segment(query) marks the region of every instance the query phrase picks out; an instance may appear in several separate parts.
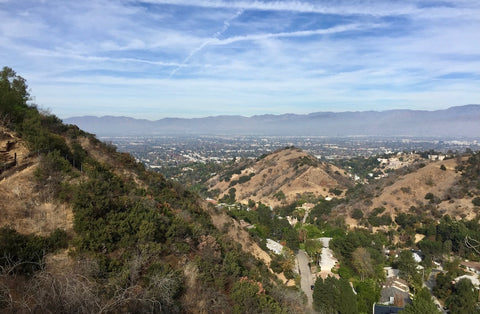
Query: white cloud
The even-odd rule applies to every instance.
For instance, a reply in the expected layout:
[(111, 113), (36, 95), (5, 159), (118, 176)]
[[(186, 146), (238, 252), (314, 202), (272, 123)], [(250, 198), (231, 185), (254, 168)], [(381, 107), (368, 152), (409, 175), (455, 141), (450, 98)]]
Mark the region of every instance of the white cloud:
[(380, 15), (390, 15), (407, 14), (417, 10), (414, 6), (405, 1), (400, 4), (393, 2), (370, 2), (362, 3), (347, 1), (319, 1), (311, 3), (310, 2), (292, 1), (222, 1), (208, 0), (204, 1), (186, 0), (146, 0), (146, 2), (154, 4), (167, 4), (211, 8), (223, 8), (253, 10), (278, 11), (289, 11), (307, 13), (334, 14), (357, 14)]
[(119, 108), (127, 113), (133, 102), (138, 112), (131, 111), (138, 116), (144, 112), (161, 118), (162, 112), (177, 110), (179, 115), (207, 112), (230, 113), (293, 112), (319, 111), (323, 108), (336, 109), (375, 106), (379, 108), (404, 107), (422, 107), (447, 106), (447, 102), (479, 103), (480, 46), (477, 39), (480, 26), (480, 3), (462, 0), (446, 2), (449, 6), (422, 7), (420, 1), (229, 1), (211, 0), (85, 1), (75, 2), (47, 1), (43, 3), (29, 0), (17, 2), (0, 2), (0, 59), (27, 79), (38, 102), (64, 117), (75, 108), (76, 112), (85, 104), (84, 111), (94, 113), (98, 104), (104, 110)]

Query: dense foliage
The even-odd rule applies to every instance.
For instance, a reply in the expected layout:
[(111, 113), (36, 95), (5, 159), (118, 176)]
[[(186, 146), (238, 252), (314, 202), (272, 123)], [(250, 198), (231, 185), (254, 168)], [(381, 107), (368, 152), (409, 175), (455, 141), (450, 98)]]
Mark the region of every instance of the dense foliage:
[(342, 266), (339, 271), (340, 276), (347, 278), (355, 274), (362, 278), (369, 278), (382, 279), (384, 276), (383, 267), (385, 262), (385, 258), (383, 254), (383, 246), (386, 242), (385, 236), (381, 234), (372, 234), (367, 230), (359, 229), (354, 232), (350, 232), (343, 236), (338, 236), (331, 240), (330, 246), (334, 251), (341, 262)]
[(26, 235), (20, 234), (10, 227), (0, 228), (0, 269), (8, 269), (13, 273), (30, 275), (43, 267), (44, 259), (45, 255), (58, 249), (67, 247), (67, 234), (62, 230), (58, 229), (51, 233), (50, 237), (42, 237), (34, 235)]
[(229, 210), (229, 214), (236, 219), (242, 219), (256, 227), (250, 231), (264, 242), (268, 238), (283, 242), (291, 249), (295, 251), (299, 249), (299, 244), (298, 233), (290, 224), (287, 219), (282, 218), (274, 214), (274, 212), (267, 206), (261, 203), (260, 202), (254, 210), (236, 209)]
[(315, 283), (315, 287), (313, 293), (313, 304), (316, 311), (323, 313), (330, 313), (351, 314), (358, 313), (356, 297), (351, 286), (347, 280), (342, 278), (340, 280), (330, 276), (325, 279), (318, 278)]

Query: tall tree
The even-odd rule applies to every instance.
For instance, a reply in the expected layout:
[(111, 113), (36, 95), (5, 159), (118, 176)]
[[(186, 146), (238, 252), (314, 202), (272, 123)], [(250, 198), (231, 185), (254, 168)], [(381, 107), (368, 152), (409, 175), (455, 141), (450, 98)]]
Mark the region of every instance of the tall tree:
[(365, 281), (361, 281), (357, 284), (355, 288), (357, 292), (357, 299), (358, 309), (360, 313), (370, 313), (372, 309), (374, 303), (378, 301), (380, 297), (380, 292), (381, 290), (379, 286), (374, 279), (369, 279)]
[(375, 275), (375, 270), (371, 256), (369, 252), (364, 248), (362, 247), (358, 247), (352, 254), (352, 264), (361, 277), (361, 281), (365, 279), (365, 277), (369, 277)]
[(28, 109), (27, 102), (30, 98), (27, 85), (25, 79), (17, 75), (15, 71), (8, 67), (4, 67), (0, 73), (0, 117), (3, 122), (11, 122), (15, 123), (20, 121), (24, 117), (27, 107)]
[(400, 313), (407, 314), (421, 314), (432, 313), (430, 314), (441, 313), (433, 301), (428, 288), (425, 287), (417, 293), (414, 298), (412, 304), (407, 304), (404, 311)]

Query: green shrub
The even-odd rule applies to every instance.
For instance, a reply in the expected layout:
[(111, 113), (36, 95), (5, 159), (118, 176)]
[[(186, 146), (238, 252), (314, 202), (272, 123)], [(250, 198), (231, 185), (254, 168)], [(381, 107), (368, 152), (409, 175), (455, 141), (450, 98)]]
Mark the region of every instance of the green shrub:
[(12, 267), (14, 273), (29, 275), (42, 268), (43, 258), (46, 253), (53, 252), (58, 249), (67, 247), (67, 238), (65, 232), (57, 229), (48, 237), (41, 237), (34, 235), (24, 235), (19, 233), (14, 229), (8, 226), (6, 227), (0, 228), (0, 266), (7, 267)]
[(473, 199), (472, 202), (475, 206), (480, 206), (480, 197), (477, 197)]
[(351, 215), (351, 217), (358, 220), (363, 218), (363, 214), (362, 210), (361, 210), (357, 208), (355, 209), (354, 209)]

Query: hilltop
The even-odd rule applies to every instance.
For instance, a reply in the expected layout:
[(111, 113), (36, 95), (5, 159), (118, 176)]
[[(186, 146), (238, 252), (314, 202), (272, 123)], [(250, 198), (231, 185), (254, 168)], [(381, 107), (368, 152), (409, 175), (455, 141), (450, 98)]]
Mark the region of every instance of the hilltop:
[(331, 164), (320, 161), (302, 150), (294, 147), (283, 148), (252, 162), (244, 162), (233, 166), (209, 180), (208, 184), (211, 190), (219, 193), (220, 197), (229, 193), (230, 189), (235, 188), (235, 199), (239, 202), (247, 204), (249, 200), (260, 202), (274, 206), (289, 204), (298, 199), (301, 195), (309, 194), (315, 197), (333, 197), (337, 196), (347, 189), (352, 182), (344, 175), (344, 171)]

